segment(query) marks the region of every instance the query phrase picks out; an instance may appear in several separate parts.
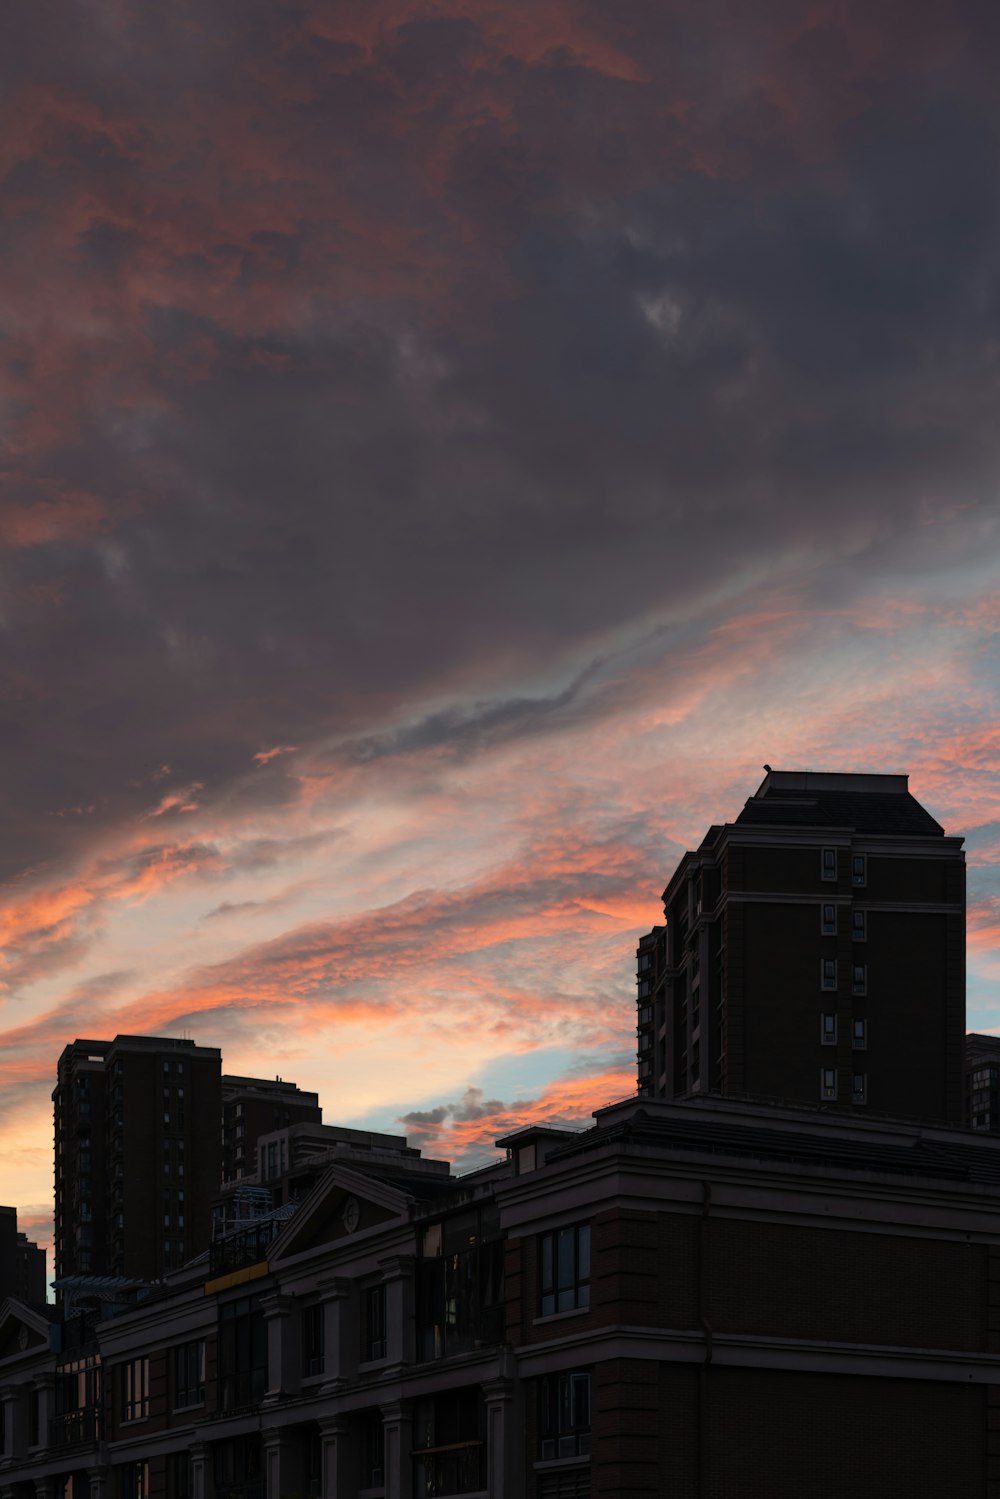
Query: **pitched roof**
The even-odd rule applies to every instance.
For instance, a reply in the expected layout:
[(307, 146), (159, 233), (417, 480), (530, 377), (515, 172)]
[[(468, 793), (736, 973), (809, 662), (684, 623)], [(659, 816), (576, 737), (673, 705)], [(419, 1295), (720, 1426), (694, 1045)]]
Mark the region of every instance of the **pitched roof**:
[(873, 791), (855, 791), (819, 788), (807, 790), (768, 787), (766, 793), (749, 798), (736, 820), (738, 825), (771, 826), (826, 827), (873, 833), (943, 836), (945, 830), (909, 792)]

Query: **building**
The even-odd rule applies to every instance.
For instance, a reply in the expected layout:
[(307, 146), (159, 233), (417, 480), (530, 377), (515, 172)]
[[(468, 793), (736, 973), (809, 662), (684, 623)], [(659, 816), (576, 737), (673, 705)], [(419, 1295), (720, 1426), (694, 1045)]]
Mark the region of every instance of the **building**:
[(1000, 1036), (986, 1034), (968, 1033), (965, 1039), (965, 1089), (966, 1125), (973, 1130), (1000, 1133)]
[(57, 1281), (78, 1275), (114, 1276), (154, 1281), (207, 1245), (210, 1237), (210, 1204), (220, 1178), (221, 1053), (218, 1048), (197, 1046), (188, 1039), (118, 1035), (113, 1041), (76, 1040), (60, 1056), (53, 1099), (55, 1132), (55, 1270)]
[(28, 1304), (43, 1304), (46, 1299), (46, 1251), (17, 1230), (17, 1210), (13, 1207), (0, 1206), (0, 1300), (9, 1294)]
[(670, 1099), (701, 1093), (817, 1102), (836, 1112), (863, 1109), (885, 1115), (960, 1124), (964, 1119), (965, 895), (963, 839), (949, 836), (909, 792), (907, 776), (769, 772), (734, 822), (711, 827), (696, 851), (685, 854), (663, 893), (666, 922), (641, 941), (637, 954), (639, 1088), (646, 1097)]
[(235, 1182), (257, 1171), (256, 1146), (259, 1137), (298, 1123), (321, 1123), (322, 1113), (317, 1093), (300, 1090), (297, 1085), (277, 1077), (273, 1080), (224, 1075), (221, 1086), (222, 1108), (222, 1182)]
[(990, 1499), (1000, 1482), (1000, 1141), (987, 1134), (704, 1097), (676, 1103), (634, 1098), (599, 1112), (594, 1127), (579, 1133), (530, 1127), (505, 1138), (499, 1162), (461, 1179), (401, 1151), (333, 1161), (307, 1198), (214, 1244), (211, 1252), (148, 1288), (113, 1279), (73, 1287), (57, 1322), (11, 1298), (0, 1307), (1, 1490), (5, 1499), (286, 1499), (421, 1499), (428, 1494), (483, 1499), (792, 1499)]

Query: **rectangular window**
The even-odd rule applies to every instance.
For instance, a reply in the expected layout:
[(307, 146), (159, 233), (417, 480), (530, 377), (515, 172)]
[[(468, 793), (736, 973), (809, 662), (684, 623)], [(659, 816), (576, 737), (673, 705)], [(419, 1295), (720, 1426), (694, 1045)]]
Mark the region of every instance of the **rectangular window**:
[(542, 1461), (584, 1456), (590, 1453), (591, 1399), (591, 1377), (589, 1371), (568, 1371), (545, 1377), (539, 1381), (539, 1456)]
[(837, 915), (835, 903), (823, 903), (821, 907), (821, 931), (823, 935), (836, 935), (837, 927)]
[(852, 857), (852, 884), (855, 886), (862, 886), (866, 885), (866, 855), (860, 854), (854, 854)]
[(120, 1487), (121, 1499), (148, 1499), (150, 1491), (149, 1484), (149, 1462), (127, 1462), (120, 1470)]
[(540, 1241), (541, 1314), (545, 1316), (564, 1311), (590, 1307), (590, 1225), (583, 1224), (557, 1230), (543, 1235)]
[(141, 1357), (129, 1361), (122, 1366), (122, 1417), (125, 1422), (147, 1417), (149, 1412), (149, 1357)]
[(837, 1096), (837, 1076), (836, 1069), (824, 1067), (821, 1071), (821, 1098), (825, 1100), (835, 1100)]
[(384, 1488), (385, 1479), (384, 1440), (384, 1428), (381, 1409), (376, 1408), (360, 1412), (359, 1419), (360, 1428), (361, 1488)]
[(837, 850), (833, 848), (823, 848), (821, 862), (821, 872), (823, 880), (837, 880)]
[(180, 1408), (203, 1404), (205, 1397), (205, 1379), (206, 1345), (204, 1340), (197, 1339), (178, 1346), (174, 1350), (174, 1408)]
[(854, 909), (852, 912), (852, 938), (856, 941), (864, 941), (867, 937), (867, 911), (860, 909)]
[(867, 1073), (854, 1073), (852, 1084), (852, 1102), (855, 1104), (865, 1104), (867, 1101)]
[(474, 1385), (467, 1386), (415, 1401), (413, 1429), (413, 1493), (422, 1496), (464, 1495), (486, 1489), (485, 1405), (480, 1389)]
[(218, 1352), (219, 1374), (219, 1411), (232, 1412), (253, 1406), (263, 1398), (267, 1381), (267, 1331), (263, 1314), (256, 1299), (244, 1297), (221, 1306), (219, 1310), (219, 1335)]
[(303, 1310), (303, 1374), (308, 1377), (324, 1374), (325, 1368), (325, 1307), (321, 1304), (312, 1304)]
[(837, 1045), (837, 1014), (828, 1012), (821, 1015), (821, 1045)]
[(386, 1286), (381, 1284), (369, 1287), (365, 1290), (363, 1356), (366, 1361), (384, 1359), (387, 1355), (386, 1302)]
[(835, 991), (837, 987), (837, 960), (830, 958), (822, 958), (821, 963), (821, 988), (826, 991)]
[(855, 1018), (853, 1022), (853, 1034), (852, 1041), (853, 1049), (866, 1049), (867, 1045), (867, 1019)]
[(867, 966), (864, 964), (854, 964), (852, 967), (852, 987), (854, 995), (864, 995), (867, 991)]
[(170, 1499), (194, 1499), (193, 1471), (189, 1451), (183, 1451), (172, 1454), (168, 1469), (170, 1481)]

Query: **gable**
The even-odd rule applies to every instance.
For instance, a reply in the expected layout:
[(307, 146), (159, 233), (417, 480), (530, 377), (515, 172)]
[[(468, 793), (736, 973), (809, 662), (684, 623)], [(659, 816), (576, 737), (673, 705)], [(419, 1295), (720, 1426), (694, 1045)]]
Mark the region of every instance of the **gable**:
[(0, 1361), (16, 1358), (32, 1350), (49, 1349), (49, 1328), (46, 1319), (15, 1299), (11, 1298), (0, 1304)]
[(407, 1219), (410, 1200), (405, 1192), (373, 1175), (341, 1166), (333, 1166), (315, 1187), (273, 1245), (268, 1262), (272, 1265), (307, 1251), (329, 1245), (344, 1244), (373, 1229), (392, 1222)]

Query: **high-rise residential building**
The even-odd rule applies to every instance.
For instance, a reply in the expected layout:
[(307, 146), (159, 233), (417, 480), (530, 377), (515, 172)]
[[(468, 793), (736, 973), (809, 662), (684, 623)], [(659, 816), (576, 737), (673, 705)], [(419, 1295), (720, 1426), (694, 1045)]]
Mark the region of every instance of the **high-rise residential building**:
[(222, 1180), (227, 1183), (241, 1180), (257, 1171), (256, 1146), (260, 1136), (297, 1124), (320, 1124), (323, 1118), (317, 1093), (300, 1090), (296, 1084), (277, 1077), (270, 1079), (225, 1075), (221, 1081), (222, 1115)]
[(43, 1304), (46, 1299), (46, 1251), (28, 1239), (26, 1234), (17, 1230), (17, 1212), (15, 1207), (0, 1206), (0, 1302), (7, 1296), (13, 1296), (29, 1304)]
[(192, 1040), (121, 1035), (112, 1040), (75, 1040), (60, 1056), (53, 1099), (55, 1130), (55, 1268), (57, 1280), (76, 1274), (155, 1279), (206, 1247), (210, 1239), (210, 1203), (220, 1177), (221, 1054), (218, 1048), (196, 1046)]
[(1000, 1133), (1000, 1035), (969, 1033), (965, 1039), (965, 1090), (966, 1126), (978, 1131)]
[(964, 1120), (965, 872), (962, 838), (950, 836), (908, 790), (908, 776), (772, 771), (765, 778), (733, 823), (712, 826), (696, 850), (685, 854), (663, 893), (665, 922), (641, 940), (637, 953), (639, 1093), (665, 1100), (700, 1093), (764, 1097), (958, 1124)]

